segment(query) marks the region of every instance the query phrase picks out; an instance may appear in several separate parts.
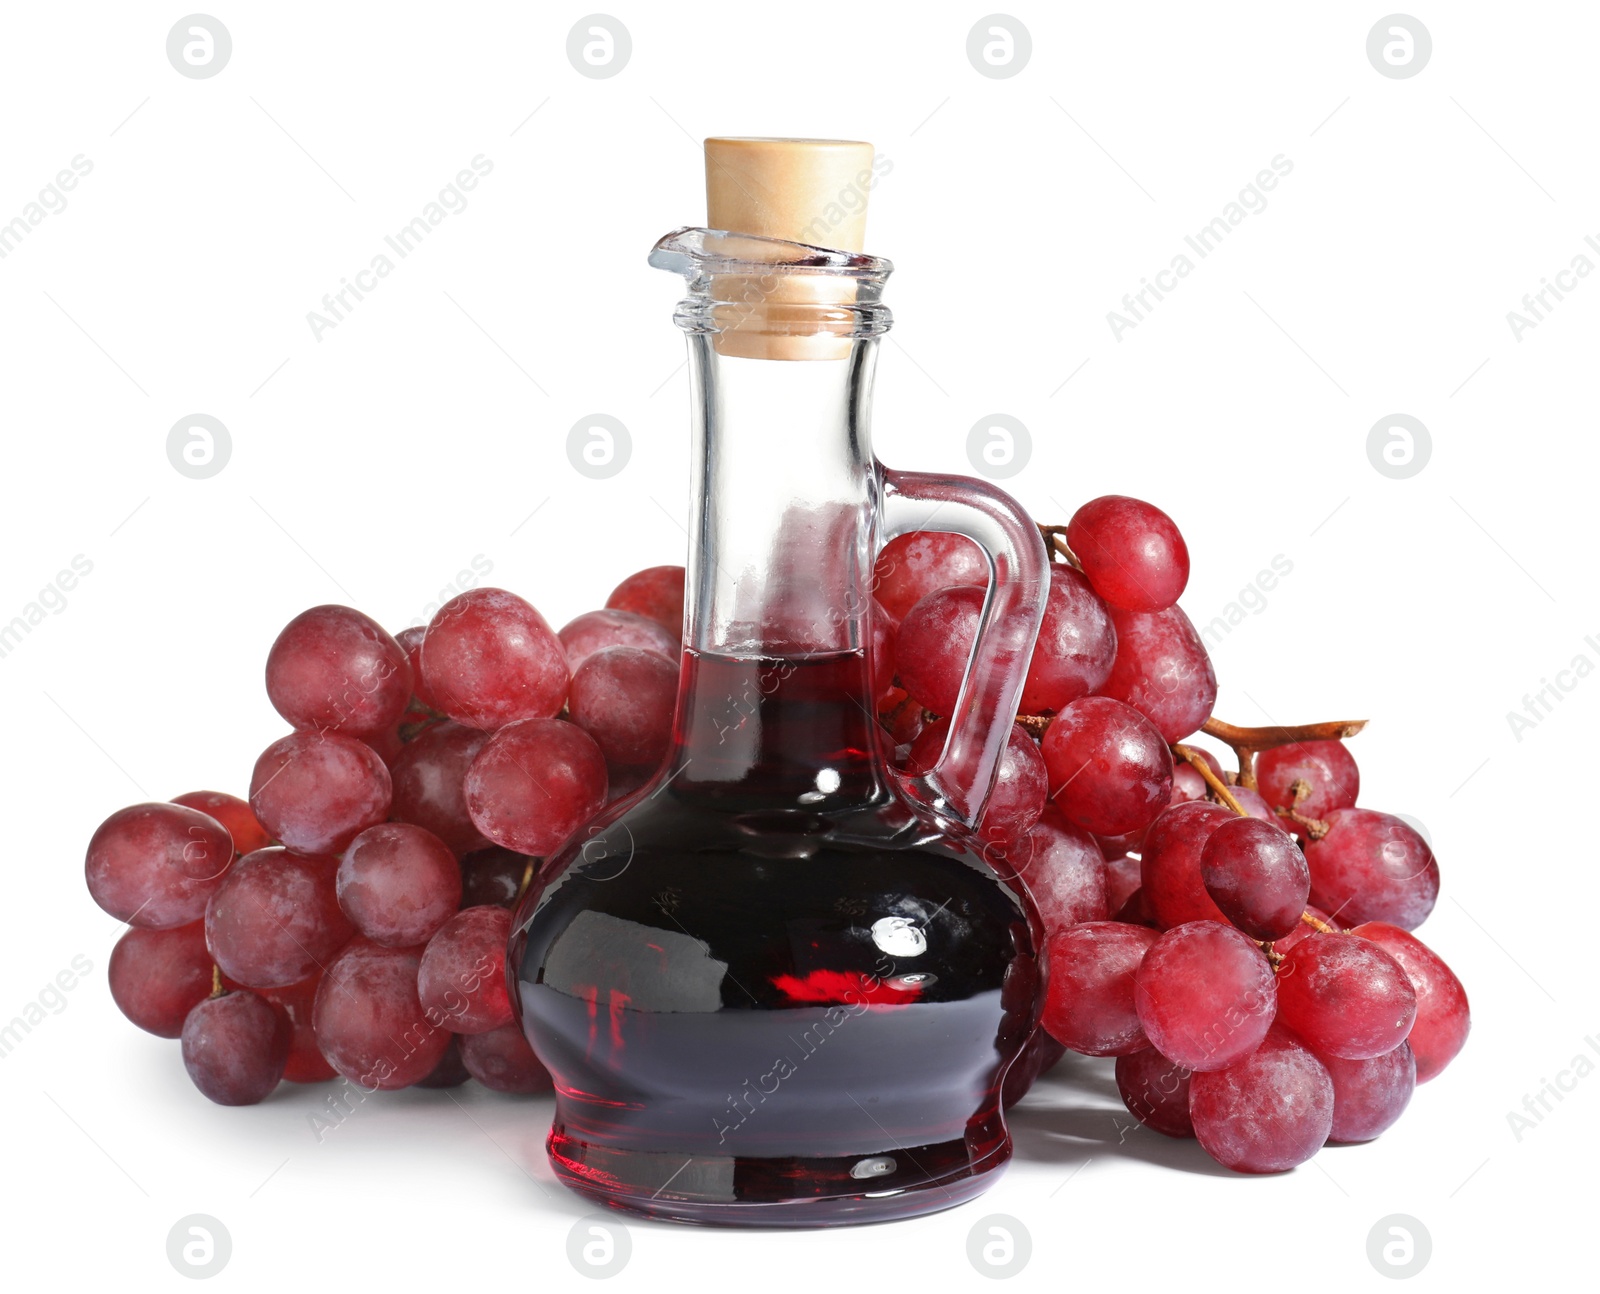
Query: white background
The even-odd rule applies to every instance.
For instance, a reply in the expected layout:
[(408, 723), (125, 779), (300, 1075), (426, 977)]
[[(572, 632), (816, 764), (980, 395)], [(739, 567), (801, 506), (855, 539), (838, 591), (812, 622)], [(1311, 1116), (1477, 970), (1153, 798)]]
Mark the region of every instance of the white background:
[[(121, 804), (202, 787), (243, 791), (255, 754), (281, 731), (259, 681), (267, 645), (288, 617), (315, 602), (352, 602), (397, 629), (424, 615), (476, 555), (557, 624), (594, 605), (632, 568), (683, 559), (687, 465), (682, 340), (669, 319), (680, 286), (644, 264), (660, 233), (704, 218), (699, 138), (712, 133), (868, 138), (894, 163), (873, 196), (867, 249), (895, 260), (875, 419), (878, 455), (892, 465), (967, 473), (967, 430), (997, 411), (1032, 429), (1033, 459), (1007, 485), (1042, 520), (1107, 491), (1155, 500), (1180, 522), (1195, 562), (1184, 604), (1198, 624), (1217, 616), (1279, 554), (1294, 570), (1215, 647), (1222, 716), (1244, 723), (1362, 717), (1363, 802), (1424, 822), (1442, 861), (1444, 896), (1423, 933), (1468, 983), (1476, 1024), (1466, 1052), (1377, 1144), (1328, 1150), (1286, 1177), (1247, 1180), (1215, 1171), (1196, 1146), (1120, 1129), (1107, 1063), (1068, 1060), (1015, 1115), (1016, 1164), (983, 1201), (932, 1219), (823, 1234), (732, 1234), (637, 1223), (617, 1288), (798, 1288), (817, 1278), (907, 1289), (987, 1287), (965, 1258), (968, 1229), (988, 1212), (1012, 1215), (1032, 1232), (1032, 1258), (1013, 1285), (1382, 1287), (1365, 1245), (1381, 1216), (1413, 1214), (1434, 1240), (1419, 1290), (1587, 1270), (1600, 1077), (1588, 1077), (1519, 1141), (1506, 1118), (1600, 1034), (1593, 951), (1593, 675), (1519, 742), (1505, 718), (1600, 632), (1592, 570), (1595, 277), (1517, 341), (1505, 317), (1600, 234), (1593, 139), (1600, 12), (1581, 4), (1431, 5), (1432, 61), (1410, 80), (1380, 76), (1364, 50), (1381, 5), (1018, 5), (1033, 57), (1010, 79), (981, 77), (965, 54), (981, 6), (934, 3), (833, 6), (615, 5), (634, 50), (619, 76), (590, 80), (568, 63), (565, 38), (584, 9), (512, 4), (334, 6), (286, 1), (213, 9), (233, 35), (232, 61), (211, 80), (180, 77), (164, 53), (179, 7), (6, 5), (0, 51), (0, 221), (11, 219), (81, 153), (94, 169), (0, 264), (0, 389), (5, 429), (0, 622), (20, 613), (76, 554), (94, 569), (1, 663), (10, 913), (0, 951), (0, 1020), (20, 1012), (79, 953), (94, 970), (1, 1064), (7, 1286), (182, 1287), (164, 1252), (169, 1227), (195, 1211), (222, 1219), (234, 1246), (214, 1288), (589, 1287), (565, 1257), (568, 1229), (590, 1209), (552, 1183), (541, 1149), (549, 1102), (422, 1092), (375, 1097), (319, 1143), (307, 1122), (325, 1092), (288, 1088), (250, 1110), (212, 1107), (185, 1080), (176, 1045), (141, 1034), (116, 1013), (103, 976), (118, 929), (82, 888), (81, 851), (96, 822)], [(480, 153), (494, 164), (469, 201), (332, 331), (315, 340), (305, 317)], [(1105, 318), (1280, 153), (1294, 164), (1269, 201), (1120, 341)], [(565, 456), (567, 429), (594, 411), (623, 420), (633, 460), (608, 481), (580, 477)], [(1433, 455), (1418, 475), (1389, 480), (1368, 462), (1368, 429), (1398, 411), (1430, 428)], [(232, 458), (212, 479), (186, 479), (167, 462), (167, 431), (193, 412), (223, 421)]]

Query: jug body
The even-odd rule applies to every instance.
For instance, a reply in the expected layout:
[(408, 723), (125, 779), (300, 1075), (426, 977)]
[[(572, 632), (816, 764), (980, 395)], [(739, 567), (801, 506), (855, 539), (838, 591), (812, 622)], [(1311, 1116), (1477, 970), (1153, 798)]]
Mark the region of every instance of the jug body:
[[(1032, 1030), (1038, 971), (1028, 913), (980, 857), (887, 802), (846, 808), (778, 807), (760, 791), (773, 769), (753, 766), (737, 797), (723, 784), (691, 781), (692, 763), (674, 781), (642, 794), (553, 866), (519, 931), (512, 955), (523, 1022), (557, 1084), (557, 1113), (548, 1148), (557, 1174), (581, 1192), (630, 1211), (685, 1220), (779, 1225), (878, 1220), (947, 1207), (979, 1193), (1010, 1154), (998, 1093), (1006, 1069)], [(703, 694), (755, 693), (754, 719), (790, 738), (867, 725), (840, 677), (867, 673), (859, 654), (799, 660), (691, 657), (689, 686)]]

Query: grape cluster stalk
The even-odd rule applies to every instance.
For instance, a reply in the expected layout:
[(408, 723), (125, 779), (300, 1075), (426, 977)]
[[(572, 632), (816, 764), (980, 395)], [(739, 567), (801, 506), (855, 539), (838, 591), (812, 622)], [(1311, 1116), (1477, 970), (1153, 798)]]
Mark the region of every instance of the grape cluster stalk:
[[(507, 589), (474, 588), (445, 603), (429, 623), (392, 634), (355, 608), (316, 606), (290, 620), (266, 654), (266, 694), (289, 728), (256, 759), (245, 798), (207, 790), (114, 811), (90, 839), (84, 873), (93, 900), (128, 926), (109, 961), (111, 995), (134, 1025), (180, 1042), (183, 1064), (200, 1093), (222, 1105), (261, 1102), (279, 1086), (347, 1079), (370, 1091), (476, 1083), (512, 1095), (548, 1092), (552, 1083), (514, 1019), (504, 963), (512, 910), (541, 865), (599, 814), (648, 787), (671, 749), (683, 616), (684, 568), (658, 565), (627, 576), (600, 607), (555, 630), (531, 603)], [(1042, 1028), (1005, 1080), (1008, 1106), (1067, 1049), (1109, 1061), (1128, 1110), (1157, 1133), (1194, 1139), (1221, 1164), (1246, 1174), (1286, 1171), (1331, 1142), (1371, 1140), (1463, 1047), (1471, 1020), (1465, 989), (1443, 960), (1414, 934), (1437, 901), (1440, 871), (1427, 842), (1403, 819), (1358, 804), (1360, 773), (1346, 744), (1362, 722), (1245, 728), (1216, 719), (1217, 675), (1179, 600), (1191, 570), (1185, 538), (1166, 512), (1133, 497), (1105, 495), (1042, 531), (1052, 556), (1043, 620), (1003, 756), (972, 845), (1014, 890), (1036, 924), (1046, 968), (1038, 1003)], [(911, 775), (933, 766), (944, 748), (985, 604), (988, 561), (965, 537), (916, 531), (893, 538), (877, 556), (865, 626), (883, 756)], [(1193, 740), (1199, 733), (1233, 752), (1233, 770)]]

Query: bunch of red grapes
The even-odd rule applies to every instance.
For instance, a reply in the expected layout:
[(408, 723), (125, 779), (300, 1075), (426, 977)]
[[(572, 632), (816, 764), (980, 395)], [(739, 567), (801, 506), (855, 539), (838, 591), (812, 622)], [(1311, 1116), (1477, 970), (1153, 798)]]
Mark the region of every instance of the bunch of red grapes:
[[(599, 609), (554, 632), (533, 605), (502, 589), (474, 589), (445, 604), (430, 624), (393, 635), (350, 607), (317, 606), (289, 622), (267, 655), (267, 695), (292, 729), (259, 756), (246, 801), (212, 791), (115, 812), (92, 837), (85, 871), (94, 900), (128, 926), (108, 973), (116, 1003), (142, 1029), (181, 1040), (185, 1067), (204, 1095), (225, 1105), (259, 1102), (279, 1083), (346, 1079), (368, 1090), (478, 1082), (505, 1093), (546, 1091), (551, 1083), (513, 1019), (503, 962), (514, 904), (536, 868), (604, 808), (648, 783), (670, 749), (683, 618), (683, 567), (657, 566), (628, 577)], [(1116, 1060), (1116, 1081), (1131, 1112), (1158, 1132), (1195, 1137), (1220, 1162), (1241, 1172), (1283, 1171), (1334, 1142), (1374, 1138), (1460, 1049), (1469, 1026), (1465, 991), (1443, 962), (1411, 934), (1437, 899), (1438, 869), (1426, 841), (1400, 818), (1355, 806), (1359, 777), (1341, 736), (1359, 724), (1244, 730), (1212, 719), (1216, 679), (1202, 641), (1176, 602), (1188, 579), (1188, 549), (1169, 517), (1148, 503), (1112, 495), (1085, 504), (1066, 527), (1043, 527), (1055, 556), (1044, 619), (997, 782), (978, 829), (986, 855), (1036, 911), (1046, 939), (1045, 1031), (1007, 1079), (1008, 1104), (1065, 1048)], [(989, 565), (963, 537), (919, 531), (889, 542), (874, 570), (874, 678), (886, 681), (876, 709), (897, 763), (914, 772), (938, 759), (981, 616)], [(1203, 728), (1239, 753), (1236, 774), (1183, 741)]]
[(184, 1064), (199, 1090), (219, 1104), (254, 1104), (285, 1079), (306, 1084), (343, 1077), (367, 1090), (456, 1086), (470, 1077), (499, 1092), (548, 1091), (551, 1082), (513, 1019), (505, 970), (511, 911), (534, 866), (604, 807), (642, 784), (663, 760), (670, 740), (683, 610), (683, 567), (639, 571), (616, 588), (604, 609), (581, 615), (556, 634), (531, 604), (501, 589), (470, 590), (444, 605), (429, 625), (391, 635), (360, 611), (335, 605), (311, 608), (285, 626), (267, 656), (269, 700), (294, 729), (260, 754), (247, 801), (209, 790), (119, 810), (99, 827), (89, 845), (85, 872), (93, 899), (130, 928), (112, 952), (108, 974), (114, 1000), (135, 1025), (181, 1042)]
[[(1440, 873), (1427, 841), (1402, 818), (1357, 806), (1359, 770), (1341, 739), (1361, 724), (1245, 729), (1212, 719), (1217, 679), (1201, 639), (1177, 602), (1189, 575), (1188, 549), (1171, 519), (1146, 502), (1110, 495), (1085, 504), (1066, 527), (1044, 527), (1055, 557), (1046, 612), (999, 780), (979, 828), (990, 856), (1035, 902), (1046, 934), (1048, 976), (1042, 1026), (1062, 1048), (1116, 1059), (1116, 1083), (1127, 1107), (1146, 1126), (1175, 1137), (1195, 1137), (1215, 1160), (1238, 1172), (1278, 1172), (1304, 1162), (1328, 1142), (1366, 1142), (1394, 1123), (1419, 1083), (1437, 1075), (1462, 1048), (1471, 1022), (1464, 987), (1443, 961), (1411, 933), (1433, 910)], [(919, 767), (938, 757), (944, 728), (925, 719), (952, 707), (983, 602), (986, 565), (978, 550), (959, 536), (915, 533), (889, 542), (879, 560), (876, 597), (897, 623), (898, 688), (884, 697), (879, 713)], [(1227, 776), (1213, 755), (1181, 743), (1203, 729), (1239, 754), (1239, 771)]]

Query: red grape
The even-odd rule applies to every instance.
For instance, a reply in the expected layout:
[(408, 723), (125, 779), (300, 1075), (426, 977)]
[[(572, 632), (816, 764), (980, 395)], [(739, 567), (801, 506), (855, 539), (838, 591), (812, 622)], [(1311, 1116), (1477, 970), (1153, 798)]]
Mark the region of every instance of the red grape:
[(594, 653), (612, 647), (626, 647), (649, 651), (665, 658), (676, 665), (681, 646), (678, 634), (667, 629), (659, 622), (634, 612), (608, 609), (584, 613), (568, 623), (558, 633), (572, 671), (576, 671)]
[(1023, 713), (1053, 712), (1099, 689), (1109, 676), (1116, 653), (1116, 634), (1106, 608), (1080, 572), (1065, 564), (1054, 564), (1043, 618), (1019, 705)]
[(513, 1018), (505, 972), (505, 958), (511, 930), (511, 913), (498, 905), (465, 908), (451, 919), (432, 937), (422, 955), (418, 979), (419, 1001), (454, 1033), (478, 1034), (509, 1024)]
[[(979, 834), (1000, 853), (1012, 853), (1039, 819), (1046, 802), (1048, 775), (1037, 744), (1020, 725), (1013, 723), (991, 793), (985, 805), (979, 827)], [(949, 720), (941, 720), (924, 729), (911, 746), (906, 763), (907, 772), (921, 774), (932, 768), (942, 752), (949, 730)]]
[(1093, 833), (1104, 857), (1109, 859), (1128, 854), (1139, 854), (1149, 829), (1147, 825), (1132, 832), (1110, 835)]
[(877, 718), (896, 747), (907, 746), (919, 736), (924, 726), (923, 707), (903, 689), (897, 687), (885, 690), (878, 698), (876, 704)]
[(631, 797), (652, 782), (654, 770), (643, 770), (636, 768), (620, 768), (614, 771), (608, 769), (608, 776), (605, 806), (608, 807)]
[(274, 707), (294, 728), (333, 731), (357, 737), (375, 734), (397, 722), (411, 700), (412, 682), (405, 650), (381, 626), (359, 611), (339, 605), (322, 605), (300, 613), (280, 632), (268, 655), (265, 674), (268, 697)]
[(1108, 915), (1105, 864), (1099, 848), (1088, 833), (1068, 821), (1050, 805), (1027, 835), (1020, 849), (1012, 850), (998, 868), (1004, 876), (1018, 876), (1037, 909), (1047, 936), (1083, 921), (1104, 921)]
[(1441, 958), (1414, 935), (1393, 925), (1380, 922), (1370, 922), (1357, 926), (1349, 933), (1376, 944), (1400, 964), (1415, 991), (1417, 1001), (1416, 1018), (1407, 1040), (1415, 1055), (1417, 1083), (1426, 1082), (1442, 1071), (1463, 1047), (1470, 1029), (1470, 1008), (1463, 985)]
[(164, 1038), (178, 1038), (189, 1011), (212, 993), (212, 958), (206, 947), (203, 920), (167, 930), (131, 928), (121, 936), (110, 955), (107, 976), (113, 1000), (127, 1018), (142, 1029)]
[(417, 1081), (416, 1086), (425, 1089), (446, 1089), (460, 1086), (472, 1077), (463, 1063), (459, 1036), (452, 1035), (443, 1056), (432, 1071), (424, 1078)]
[(1150, 504), (1125, 496), (1107, 495), (1080, 506), (1067, 525), (1066, 540), (1097, 593), (1113, 606), (1140, 611), (1159, 611), (1174, 605), (1186, 585), (1190, 566), (1187, 548), (1178, 528), (1164, 512)]
[(1121, 906), (1112, 913), (1112, 919), (1122, 923), (1142, 925), (1159, 930), (1159, 926), (1150, 910), (1143, 887), (1141, 886), (1131, 892)]
[(1229, 787), (1230, 792), (1241, 808), (1252, 818), (1277, 825), (1285, 832), (1293, 832), (1297, 830), (1296, 826), (1292, 821), (1285, 819), (1274, 810), (1258, 792), (1249, 788), (1235, 785)]
[(1254, 817), (1236, 817), (1231, 821), (1219, 824), (1206, 840), (1200, 855), (1201, 876), (1207, 892), (1226, 917), (1253, 938), (1267, 941), (1286, 935), (1298, 925), (1309, 895), (1309, 872), (1302, 852), (1282, 828)]
[(258, 821), (246, 801), (230, 794), (213, 791), (196, 791), (173, 797), (170, 802), (202, 812), (222, 824), (232, 839), (235, 857), (272, 844), (272, 837)]
[(1396, 1122), (1408, 1104), (1417, 1082), (1416, 1062), (1409, 1044), (1401, 1043), (1399, 1047), (1380, 1056), (1359, 1060), (1319, 1056), (1332, 1079), (1334, 1091), (1334, 1111), (1329, 1140), (1336, 1143), (1352, 1143), (1370, 1141)]
[(1382, 921), (1410, 931), (1422, 923), (1437, 901), (1440, 871), (1429, 845), (1418, 833), (1400, 818), (1360, 807), (1331, 810), (1326, 819), (1331, 829), (1319, 840), (1312, 840), (1304, 847), (1311, 878), (1311, 897), (1314, 902), (1350, 923)]
[(284, 1074), (292, 1032), (287, 1014), (253, 992), (236, 991), (205, 999), (190, 1011), (181, 1030), (181, 1053), (186, 1070), (197, 1088), (211, 1101), (225, 1105), (256, 1104), (272, 1092)]
[(459, 908), (462, 890), (461, 873), (454, 853), (436, 836), (420, 827), (403, 823), (384, 823), (366, 829), (345, 849), (336, 877), (338, 905), (359, 932), (387, 947), (409, 947), (425, 943)]
[(1148, 950), (1161, 936), (1146, 927), (1101, 920), (1084, 922), (1054, 933), (1048, 941), (1048, 988), (1040, 1024), (1069, 1049), (1093, 1056), (1121, 1055), (1149, 1047), (1134, 1001), (1135, 975)]
[[(1211, 786), (1199, 769), (1185, 757), (1174, 758), (1174, 790), (1170, 803), (1175, 804), (1189, 801), (1206, 799), (1212, 795)], [(1204, 762), (1217, 780), (1227, 782), (1221, 766), (1216, 757), (1206, 750), (1190, 747)], [(1245, 788), (1230, 787), (1231, 791), (1238, 792)], [(1273, 816), (1268, 809), (1269, 817)]]
[(1189, 1112), (1190, 1070), (1169, 1060), (1152, 1047), (1145, 1048), (1118, 1056), (1115, 1065), (1115, 1078), (1119, 1092), (1127, 1108), (1142, 1124), (1170, 1137), (1189, 1138), (1195, 1135)]
[(485, 848), (489, 843), (472, 822), (465, 805), (464, 781), (468, 767), (489, 738), (489, 734), (447, 720), (427, 729), (408, 744), (391, 769), (393, 818), (425, 828), (446, 843), (458, 855)]
[(1205, 843), (1220, 826), (1237, 816), (1226, 808), (1206, 801), (1192, 801), (1167, 808), (1148, 831), (1142, 851), (1142, 887), (1152, 914), (1163, 927), (1172, 927), (1196, 920), (1227, 921), (1205, 888), (1200, 863)]
[(1232, 1066), (1216, 1072), (1196, 1073), (1191, 1080), (1189, 1107), (1195, 1134), (1209, 1154), (1223, 1165), (1240, 1173), (1267, 1173), (1285, 1171), (1311, 1158), (1325, 1144), (1332, 1126), (1335, 1099), (1333, 1083), (1321, 1061), (1289, 1031), (1275, 1025), (1258, 1049)]
[(253, 988), (271, 988), (292, 985), (319, 971), (334, 952), (351, 937), (352, 929), (338, 905), (335, 888), (335, 859), (298, 855), (280, 847), (269, 847), (241, 858), (210, 902), (205, 915), (206, 942), (219, 969), (234, 981)]
[(978, 545), (961, 535), (932, 531), (914, 531), (897, 536), (884, 545), (874, 565), (874, 596), (891, 615), (902, 620), (919, 600), (940, 589), (964, 585), (985, 588), (990, 580), (988, 559)]
[(417, 704), (435, 711), (439, 709), (426, 685), (421, 669), (421, 646), (427, 630), (427, 625), (416, 625), (405, 628), (395, 635), (396, 642), (405, 652), (411, 673), (413, 710)]
[(389, 772), (376, 752), (360, 741), (338, 734), (297, 731), (271, 744), (256, 761), (251, 781), (250, 802), (252, 810), (274, 837), (295, 851), (316, 854), (337, 853), (364, 829), (387, 818), (393, 789)]
[(1160, 734), (1143, 716), (1119, 702), (1103, 697), (1085, 697), (1068, 705), (1047, 727), (1041, 747), (1055, 802), (1068, 819), (1100, 835), (1113, 835), (1133, 831), (1150, 823), (1170, 800), (1172, 785), (1172, 758)]
[(892, 687), (897, 674), (897, 647), (899, 620), (893, 616), (874, 599), (869, 601), (867, 620), (868, 650), (872, 684), (875, 694), (880, 694)]
[(494, 1091), (512, 1094), (533, 1094), (550, 1091), (553, 1085), (550, 1076), (533, 1052), (518, 1026), (511, 1024), (488, 1032), (466, 1036), (460, 1039), (461, 1061), (474, 1079)]
[(568, 702), (569, 720), (594, 738), (610, 769), (656, 769), (664, 759), (671, 742), (678, 678), (678, 665), (655, 652), (626, 646), (599, 649), (577, 666), (570, 685)]
[(313, 1025), (313, 1014), (315, 998), (322, 977), (320, 972), (300, 983), (281, 988), (261, 991), (260, 996), (280, 1007), (287, 1015), (292, 1027), (292, 1036), (283, 1077), (287, 1081), (304, 1084), (324, 1082), (334, 1078), (337, 1073), (320, 1052)]
[[(386, 768), (392, 771), (392, 767), (403, 752), (407, 744), (400, 731), (401, 724), (397, 724), (377, 734), (371, 734), (359, 739), (377, 755)], [(420, 730), (424, 731), (432, 724), (424, 724)]]
[(1285, 954), (1298, 943), (1318, 932), (1318, 928), (1304, 919), (1304, 914), (1308, 913), (1319, 921), (1337, 931), (1344, 929), (1339, 923), (1314, 905), (1307, 904), (1300, 920), (1296, 927), (1274, 941), (1274, 950), (1281, 954)]
[(439, 708), (453, 719), (472, 727), (491, 731), (519, 719), (553, 717), (565, 702), (570, 672), (562, 645), (538, 611), (520, 597), (500, 589), (483, 588), (467, 591), (444, 604), (429, 625), (420, 650), (424, 679)]
[(1277, 975), (1279, 1020), (1320, 1055), (1362, 1060), (1385, 1054), (1407, 1039), (1417, 1012), (1416, 992), (1401, 965), (1374, 943), (1344, 934), (1318, 933), (1296, 944), (1279, 965)]
[(1124, 855), (1119, 857), (1106, 860), (1104, 870), (1107, 910), (1114, 913), (1142, 884), (1142, 861), (1137, 857)]
[(1186, 759), (1174, 759), (1173, 778), (1173, 789), (1169, 804), (1174, 804), (1208, 799), (1210, 792), (1209, 785), (1198, 771)]
[(1200, 728), (1210, 716), (1217, 696), (1217, 680), (1207, 651), (1184, 611), (1175, 606), (1156, 613), (1111, 609), (1117, 637), (1117, 652), (1111, 672), (1099, 694), (1124, 702), (1148, 717), (1168, 742), (1180, 741)]
[(1138, 1017), (1151, 1044), (1165, 1056), (1198, 1072), (1225, 1069), (1258, 1047), (1273, 1020), (1276, 1000), (1272, 968), (1259, 949), (1236, 928), (1213, 921), (1194, 921), (1164, 932), (1151, 946), (1137, 972), (1134, 994)]
[(350, 943), (326, 971), (315, 1000), (313, 1023), (323, 1055), (340, 1074), (368, 1090), (397, 1090), (427, 1078), (443, 1057), (451, 1036), (440, 1020), (424, 1010), (417, 997), (417, 983), (420, 949), (386, 949), (361, 938)]
[(899, 678), (902, 686), (926, 708), (945, 717), (954, 711), (987, 594), (985, 587), (961, 586), (937, 590), (923, 598), (907, 613), (900, 626), (896, 643)]
[[(1336, 809), (1355, 806), (1359, 790), (1359, 771), (1347, 748), (1339, 740), (1321, 740), (1289, 744), (1261, 751), (1256, 757), (1255, 770), (1259, 790), (1270, 805), (1293, 809), (1310, 818), (1323, 818)], [(1310, 789), (1306, 798), (1296, 801), (1292, 787), (1297, 780), (1304, 780)]]
[(607, 609), (623, 610), (642, 615), (660, 624), (681, 641), (684, 630), (684, 598), (686, 571), (682, 566), (664, 565), (644, 569), (627, 577), (612, 591), (605, 604)]
[(590, 736), (574, 724), (555, 719), (527, 719), (506, 726), (494, 735), (472, 762), (465, 780), (465, 800), (474, 825), (491, 841), (526, 854), (544, 856), (552, 853), (602, 807), (606, 798), (607, 772), (603, 753)]
[(195, 809), (157, 802), (134, 805), (111, 814), (96, 830), (86, 852), (85, 873), (88, 889), (97, 904), (116, 919), (140, 928), (169, 929), (189, 924), (203, 915), (207, 902), (225, 880), (235, 853), (232, 838), (220, 822)]
[(522, 881), (528, 866), (533, 860), (522, 854), (494, 845), (461, 858), (462, 893), (461, 904), (462, 909), (483, 905), (513, 908), (520, 894)]

